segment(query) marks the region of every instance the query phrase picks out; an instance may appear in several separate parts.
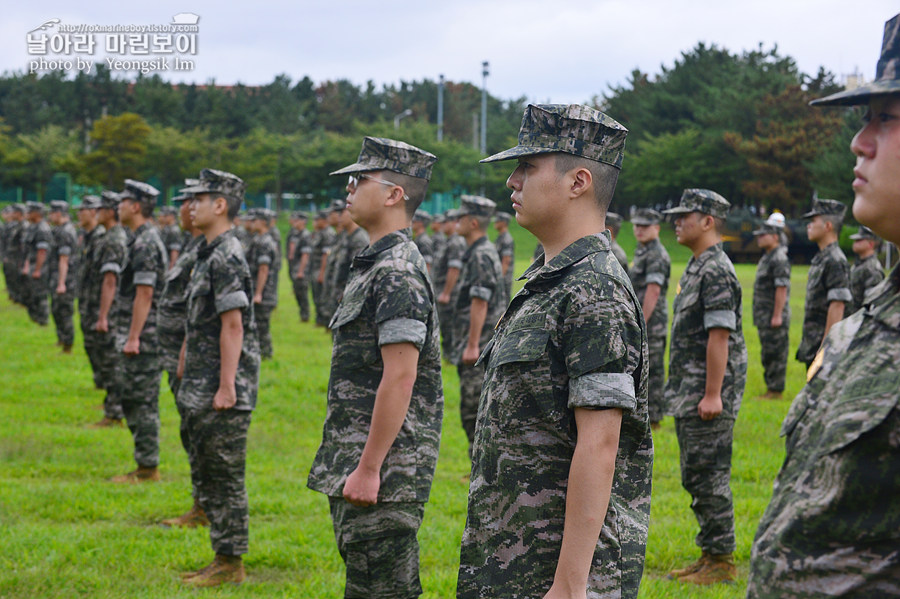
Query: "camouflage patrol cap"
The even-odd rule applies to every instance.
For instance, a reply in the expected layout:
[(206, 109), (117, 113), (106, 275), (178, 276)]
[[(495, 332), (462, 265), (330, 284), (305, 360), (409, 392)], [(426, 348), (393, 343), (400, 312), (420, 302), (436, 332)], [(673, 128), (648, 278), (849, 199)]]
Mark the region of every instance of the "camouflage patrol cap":
[(181, 193), (188, 193), (193, 194), (208, 193), (219, 194), (233, 200), (243, 201), (246, 188), (244, 181), (234, 174), (216, 169), (205, 168), (200, 171), (199, 180), (192, 184), (186, 178), (186, 183), (188, 186), (180, 190)]
[(326, 210), (321, 210), (316, 213), (315, 219), (320, 220), (318, 219), (323, 220), (327, 219), (328, 215), (328, 211)]
[(481, 196), (466, 195), (462, 195), (460, 207), (457, 212), (458, 217), (469, 216), (491, 217), (494, 213), (496, 209), (496, 203), (489, 199)]
[(295, 220), (308, 220), (308, 215), (306, 212), (302, 211), (295, 211), (291, 214), (291, 218)]
[(120, 194), (117, 192), (109, 190), (105, 190), (101, 192), (101, 208), (105, 208), (115, 210), (118, 206), (121, 200)]
[(860, 226), (857, 232), (849, 237), (852, 240), (859, 240), (870, 239), (876, 241), (880, 238), (868, 227), (864, 226)]
[(496, 213), (494, 217), (495, 221), (508, 223), (511, 221), (512, 215), (509, 213), (500, 211)]
[(174, 203), (181, 203), (185, 201), (192, 200), (193, 198), (193, 194), (182, 193), (172, 197), (171, 200)]
[(25, 206), (23, 204), (19, 203), (15, 203), (10, 206), (11, 211), (16, 212), (20, 214), (24, 214), (25, 210)]
[(836, 93), (823, 98), (811, 101), (810, 104), (817, 106), (867, 104), (873, 96), (888, 96), (900, 94), (900, 13), (885, 23), (882, 45), (881, 54), (876, 66), (876, 77), (874, 81), (859, 86), (851, 90)]
[(620, 169), (623, 161), (627, 129), (619, 123), (602, 112), (583, 105), (527, 105), (519, 131), (518, 146), (483, 159), (482, 163), (513, 159), (531, 155), (560, 152), (608, 164)]
[(713, 191), (705, 189), (693, 189), (685, 189), (678, 206), (674, 208), (663, 211), (664, 214), (685, 214), (693, 212), (698, 212), (718, 218), (726, 218), (731, 206), (729, 202), (719, 194)]
[(803, 215), (803, 218), (812, 218), (818, 215), (834, 215), (843, 218), (846, 211), (846, 207), (842, 202), (831, 199), (815, 199), (811, 210)]
[(357, 162), (330, 173), (330, 175), (352, 174), (362, 172), (387, 170), (419, 178), (430, 179), (432, 168), (437, 159), (433, 154), (401, 141), (366, 136), (363, 140), (362, 147)]
[(329, 212), (340, 212), (346, 209), (346, 201), (342, 199), (333, 199), (330, 208)]
[(69, 211), (69, 206), (67, 202), (60, 200), (54, 200), (49, 203), (49, 212), (60, 212), (65, 213)]
[(255, 208), (250, 208), (247, 212), (246, 218), (249, 220), (261, 220), (268, 221), (269, 219), (266, 209), (258, 207), (253, 207)]
[(658, 224), (663, 220), (663, 215), (654, 209), (646, 208), (636, 210), (631, 220), (632, 224), (636, 226), (646, 226)]
[(416, 210), (413, 217), (413, 220), (425, 223), (427, 225), (431, 223), (432, 219), (431, 215), (423, 210)]
[(160, 215), (166, 215), (175, 216), (179, 210), (172, 206), (162, 206), (159, 210)]
[(32, 201), (28, 201), (25, 205), (25, 211), (28, 213), (35, 212), (39, 212), (43, 215), (46, 211), (46, 207), (43, 203), (39, 202)]
[(607, 227), (617, 228), (616, 229), (620, 228), (623, 221), (623, 217), (617, 213), (613, 212), (607, 212), (605, 220)]
[(158, 189), (147, 183), (130, 179), (125, 179), (124, 190), (119, 194), (120, 200), (130, 199), (137, 202), (155, 204), (156, 199), (160, 193)]
[(101, 207), (101, 197), (94, 195), (87, 195), (82, 198), (81, 203), (78, 208), (78, 210), (87, 209), (96, 209)]

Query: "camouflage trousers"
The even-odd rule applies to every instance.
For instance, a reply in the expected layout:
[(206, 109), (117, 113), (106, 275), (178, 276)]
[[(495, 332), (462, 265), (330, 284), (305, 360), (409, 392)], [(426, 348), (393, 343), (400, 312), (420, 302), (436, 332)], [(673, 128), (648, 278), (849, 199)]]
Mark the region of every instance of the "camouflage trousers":
[(416, 535), (423, 519), (424, 503), (388, 502), (366, 507), (353, 506), (341, 497), (328, 497), (335, 535), (340, 554), (346, 565), (345, 599), (366, 598), (414, 599), (420, 596), (422, 592), (419, 576), (419, 547)]
[(249, 512), (245, 476), (247, 437), (252, 415), (250, 411), (229, 410), (217, 411), (211, 409), (199, 411), (182, 410), (182, 440), (186, 436), (193, 491), (197, 500), (210, 521), (210, 538), (213, 551), (218, 554), (235, 556), (247, 553), (249, 544)]
[(325, 314), (323, 292), (323, 284), (315, 280), (314, 279), (311, 283), (313, 304), (314, 303), (316, 311), (316, 323), (322, 326), (326, 326), (330, 323)]
[(5, 262), (3, 264), (3, 270), (4, 278), (8, 294), (12, 301), (21, 304), (23, 299), (19, 283), (20, 276), (14, 264)]
[(470, 365), (461, 364), (457, 366), (460, 382), (460, 414), (462, 425), (468, 440), (469, 455), (471, 459), (479, 401), (485, 374), (484, 364)]
[(99, 333), (91, 328), (82, 327), (85, 345), (85, 350), (94, 369), (94, 376), (95, 386), (106, 390), (106, 396), (104, 400), (104, 416), (110, 419), (121, 420), (124, 416), (121, 400), (119, 379), (121, 361), (123, 357), (122, 353), (116, 349), (114, 335), (110, 333)]
[(677, 439), (679, 444), (682, 485), (692, 496), (691, 506), (701, 529), (694, 542), (703, 550), (712, 554), (724, 554), (733, 553), (735, 548), (734, 513), (730, 479), (734, 420), (720, 417), (705, 422), (697, 416), (675, 419)]
[(271, 358), (273, 355), (273, 349), (270, 326), (270, 321), (274, 306), (262, 304), (254, 304), (254, 313), (257, 326), (257, 331), (260, 349), (260, 354), (262, 358)]
[(39, 325), (43, 326), (48, 324), (50, 312), (49, 305), (49, 286), (47, 280), (43, 277), (36, 279), (29, 276), (27, 279), (28, 283), (27, 308), (30, 319)]
[(649, 419), (651, 423), (661, 421), (665, 413), (664, 389), (665, 385), (665, 372), (664, 359), (666, 340), (665, 333), (661, 336), (648, 336), (649, 365), (648, 392)]
[(303, 278), (297, 278), (292, 281), (294, 295), (298, 304), (301, 321), (308, 322), (310, 318), (309, 286), (307, 280), (304, 276)]
[(177, 377), (177, 365), (175, 369), (166, 369), (168, 384), (171, 391), (175, 399), (175, 405), (180, 418), (179, 434), (181, 443), (189, 462), (191, 473), (192, 493), (192, 497), (196, 500), (198, 496), (195, 482), (197, 477), (195, 460), (192, 457), (190, 450), (190, 437), (188, 425), (187, 412), (185, 408), (178, 402), (178, 392), (180, 388), (182, 379)]
[(64, 294), (57, 294), (54, 289), (51, 298), (51, 312), (54, 320), (58, 340), (62, 345), (71, 346), (74, 342), (74, 326), (73, 321), (75, 294), (73, 290), (69, 290)]
[(441, 337), (442, 354), (445, 358), (451, 354), (452, 350), (452, 319), (453, 311), (452, 304), (448, 304), (436, 303)]
[(764, 379), (768, 390), (781, 392), (785, 389), (786, 369), (789, 352), (789, 327), (784, 326), (775, 328), (758, 328), (761, 345), (761, 359), (764, 370)]
[(141, 353), (135, 356), (122, 356), (119, 369), (120, 374), (116, 382), (116, 391), (120, 398), (123, 412), (134, 442), (134, 457), (137, 464), (144, 467), (159, 466), (159, 437), (160, 423), (158, 402), (161, 379), (161, 371), (157, 355)]

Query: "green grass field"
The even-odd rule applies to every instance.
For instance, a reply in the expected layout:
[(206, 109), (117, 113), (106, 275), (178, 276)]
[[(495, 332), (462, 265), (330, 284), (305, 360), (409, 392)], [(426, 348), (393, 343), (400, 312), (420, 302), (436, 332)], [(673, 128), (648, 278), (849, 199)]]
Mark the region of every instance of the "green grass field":
[[(207, 530), (176, 530), (159, 527), (158, 520), (183, 513), (190, 505), (189, 468), (178, 438), (178, 416), (164, 380), (160, 399), (162, 483), (125, 487), (105, 482), (108, 477), (134, 469), (128, 429), (94, 430), (85, 427), (101, 417), (102, 393), (93, 389), (89, 366), (78, 337), (73, 355), (60, 354), (52, 327), (33, 326), (22, 307), (11, 305), (4, 290), (0, 296), (0, 361), (4, 366), (0, 406), (0, 597), (173, 597), (198, 595), (180, 584), (178, 572), (202, 566), (212, 558)], [(319, 442), (325, 407), (330, 347), (329, 335), (309, 324), (302, 324), (283, 268), (279, 307), (273, 315), (274, 359), (262, 365), (259, 399), (249, 437), (247, 479), (250, 501), (251, 545), (246, 560), (248, 579), (242, 587), (208, 590), (203, 596), (304, 597), (342, 597), (343, 565), (335, 547), (326, 498), (305, 488), (308, 470)], [(749, 320), (754, 265), (737, 265), (744, 292), (744, 330), (751, 362), (744, 402), (736, 427), (732, 482), (736, 512), (739, 574), (740, 584), (701, 590), (665, 580), (665, 573), (700, 554), (692, 541), (697, 531), (688, 494), (681, 489), (677, 445), (670, 417), (657, 434), (650, 533), (641, 597), (743, 597), (752, 538), (783, 457), (783, 443), (777, 433), (790, 401), (760, 401), (752, 399), (765, 391), (759, 359), (759, 340)], [(440, 458), (431, 499), (419, 537), (424, 598), (454, 597), (459, 543), (465, 519), (468, 461), (458, 410), (458, 382), (455, 367), (444, 368), (446, 408)], [(791, 351), (799, 344), (806, 267), (793, 268)], [(667, 230), (663, 238), (674, 260), (669, 300), (689, 255)], [(517, 246), (517, 273), (528, 265), (535, 241), (513, 223)], [(792, 398), (803, 385), (804, 367), (791, 359), (785, 397)], [(627, 224), (619, 240), (631, 256), (635, 241)]]

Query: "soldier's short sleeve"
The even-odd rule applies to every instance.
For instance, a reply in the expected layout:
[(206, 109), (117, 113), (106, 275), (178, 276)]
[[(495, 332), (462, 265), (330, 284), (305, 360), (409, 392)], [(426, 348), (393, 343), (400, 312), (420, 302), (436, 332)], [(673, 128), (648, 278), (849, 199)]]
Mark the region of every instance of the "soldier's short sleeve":
[(485, 252), (479, 252), (473, 256), (469, 293), (470, 297), (483, 299), (484, 301), (489, 302), (498, 288), (499, 281), (497, 277), (497, 271), (496, 266), (493, 262), (491, 253)]
[(298, 243), (300, 254), (311, 254), (313, 251), (312, 235), (305, 235), (300, 238)]
[(165, 268), (161, 262), (161, 258), (153, 244), (141, 241), (134, 244), (134, 248), (131, 260), (134, 276), (133, 280), (135, 285), (152, 287), (156, 285), (158, 273)]
[(120, 275), (122, 269), (122, 264), (124, 256), (124, 249), (118, 244), (112, 242), (111, 237), (106, 237), (111, 234), (107, 232), (102, 239), (98, 258), (98, 263), (101, 265), (100, 270), (101, 275), (110, 272)]
[(375, 306), (375, 322), (378, 328), (378, 346), (406, 342), (414, 344), (419, 350), (424, 346), (427, 336), (427, 326), (432, 308), (427, 281), (416, 273), (397, 270), (391, 270), (376, 278), (373, 287), (373, 295)]
[(249, 298), (244, 287), (242, 274), (249, 276), (249, 272), (244, 272), (245, 268), (237, 255), (226, 255), (212, 262), (210, 270), (216, 313), (220, 315), (231, 310), (247, 308), (250, 304)]
[(602, 284), (605, 289), (582, 289), (569, 305), (562, 332), (561, 341), (569, 382), (568, 407), (573, 408), (617, 408), (632, 410), (636, 406), (634, 376), (641, 364), (643, 341), (638, 316), (627, 292), (619, 283), (611, 278)]
[(790, 262), (786, 255), (781, 255), (774, 265), (772, 273), (775, 287), (789, 287), (790, 283), (791, 269)]
[(705, 329), (722, 328), (734, 331), (737, 325), (737, 307), (739, 300), (740, 289), (735, 276), (725, 268), (709, 268), (703, 275), (701, 286), (701, 300), (704, 312), (703, 319)]
[(273, 243), (264, 243), (261, 251), (257, 253), (256, 260), (256, 265), (271, 264), (275, 261), (276, 255)]
[(826, 298), (828, 302), (837, 301), (848, 303), (852, 301), (852, 295), (850, 288), (849, 263), (845, 260), (831, 259), (825, 270), (824, 280), (827, 291)]
[(661, 287), (665, 285), (667, 276), (668, 275), (665, 262), (663, 256), (657, 252), (647, 255), (645, 274), (645, 282), (648, 284), (656, 284)]

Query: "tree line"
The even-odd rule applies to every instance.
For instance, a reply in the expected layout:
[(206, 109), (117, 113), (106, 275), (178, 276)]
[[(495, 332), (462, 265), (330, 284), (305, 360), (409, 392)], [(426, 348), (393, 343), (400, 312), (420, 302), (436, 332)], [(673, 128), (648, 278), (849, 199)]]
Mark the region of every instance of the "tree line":
[[(251, 193), (295, 193), (322, 200), (341, 195), (343, 183), (327, 176), (356, 157), (362, 135), (397, 137), (438, 155), (430, 191), (446, 194), (483, 193), (502, 202), (509, 194), (504, 185), (510, 165), (480, 165), (477, 147), (481, 90), (469, 82), (445, 82), (443, 141), (437, 142), (438, 83), (430, 79), (377, 86), (371, 81), (361, 86), (346, 80), (314, 82), (307, 77), (295, 82), (283, 74), (264, 86), (171, 84), (156, 76), (121, 81), (100, 65), (95, 73), (5, 74), (0, 82), (0, 186), (21, 187), (40, 195), (55, 172), (67, 172), (77, 184), (116, 187), (127, 177), (152, 180), (168, 191), (211, 164), (242, 175)], [(677, 200), (685, 186), (714, 188), (738, 205), (753, 205), (795, 214), (807, 207), (812, 193), (847, 201), (852, 196), (847, 175), (854, 160), (847, 147), (860, 117), (847, 109), (809, 109), (808, 101), (839, 89), (833, 74), (822, 68), (813, 76), (800, 72), (792, 58), (762, 47), (738, 53), (700, 43), (654, 75), (635, 70), (624, 84), (600, 91), (588, 102), (623, 123), (630, 131), (615, 206), (667, 205)], [(488, 94), (487, 153), (513, 146), (527, 98), (501, 99)]]

